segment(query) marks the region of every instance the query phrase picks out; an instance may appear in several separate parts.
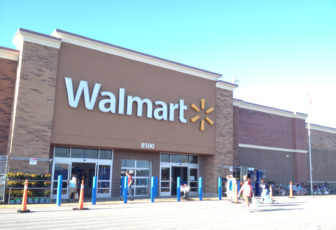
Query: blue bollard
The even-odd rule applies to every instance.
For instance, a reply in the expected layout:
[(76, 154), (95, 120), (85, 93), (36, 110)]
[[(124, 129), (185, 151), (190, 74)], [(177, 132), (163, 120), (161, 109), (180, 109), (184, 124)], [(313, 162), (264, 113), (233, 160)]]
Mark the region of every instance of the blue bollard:
[(123, 199), (123, 200), (125, 204), (127, 203), (128, 189), (128, 177), (126, 176), (124, 176), (123, 180), (124, 180), (123, 184), (124, 184), (123, 196), (124, 194)]
[(199, 177), (199, 200), (202, 201), (203, 196), (202, 191), (203, 193), (202, 189), (203, 191), (202, 186), (202, 177)]
[(97, 185), (97, 178), (95, 175), (93, 178), (92, 196), (92, 205), (96, 205), (96, 201)]
[(58, 180), (57, 195), (57, 203), (56, 201), (57, 206), (61, 206), (61, 202), (62, 190), (62, 175), (60, 175), (58, 176)]
[[(240, 188), (240, 180), (237, 180), (237, 190), (239, 194)], [(239, 197), (238, 196), (238, 198), (239, 198)]]
[(120, 182), (120, 199), (121, 201), (123, 197), (124, 185), (124, 179), (125, 178), (121, 177)]
[(156, 177), (152, 176), (151, 185), (151, 202), (154, 203), (155, 191), (155, 178)]
[(181, 199), (180, 184), (180, 177), (177, 177), (177, 200), (179, 203)]
[(219, 200), (222, 200), (222, 180), (220, 176), (218, 179), (218, 196)]
[(155, 177), (155, 185), (154, 183), (155, 196), (157, 199), (158, 195), (158, 177)]
[(255, 190), (255, 184), (256, 183), (252, 182), (252, 192), (256, 191)]

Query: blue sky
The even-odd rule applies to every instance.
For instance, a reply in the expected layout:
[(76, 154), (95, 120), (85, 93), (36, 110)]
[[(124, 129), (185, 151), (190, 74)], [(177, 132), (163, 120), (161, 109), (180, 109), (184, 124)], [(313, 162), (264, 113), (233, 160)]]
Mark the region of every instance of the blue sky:
[[(322, 125), (336, 127), (336, 110), (335, 106), (336, 90), (336, 1), (332, 0), (252, 0), (192, 1), (126, 1), (90, 1), (86, 0), (48, 1), (0, 0), (0, 46), (13, 48), (12, 38), (19, 27), (51, 35), (55, 27), (67, 31), (135, 50), (223, 74), (222, 80), (231, 82), (234, 76), (239, 80), (239, 87), (234, 93), (234, 97), (250, 102), (297, 112), (310, 113), (311, 122)], [(312, 106), (308, 106), (307, 91), (312, 98)]]

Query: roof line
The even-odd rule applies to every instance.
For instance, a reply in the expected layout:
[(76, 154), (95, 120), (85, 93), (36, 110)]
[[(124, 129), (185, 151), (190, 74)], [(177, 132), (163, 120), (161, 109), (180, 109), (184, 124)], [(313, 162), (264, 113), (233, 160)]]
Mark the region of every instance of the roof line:
[(19, 31), (25, 32), (33, 34), (44, 37), (56, 40), (61, 41), (61, 39), (53, 36), (48, 35), (33, 31), (22, 28), (19, 28)]
[(16, 52), (18, 53), (21, 51), (14, 49), (5, 47), (1, 46), (0, 45), (0, 49), (7, 50), (12, 52)]
[(111, 46), (111, 47), (120, 49), (138, 54), (146, 56), (152, 58), (167, 62), (185, 67), (194, 69), (200, 71), (205, 72), (211, 74), (217, 75), (218, 77), (222, 77), (222, 74), (221, 74), (214, 72), (213, 72), (199, 68), (184, 64), (166, 59), (162, 58), (152, 55), (137, 51), (119, 46), (109, 43), (101, 41), (84, 36), (72, 33), (58, 29), (57, 29), (54, 31), (78, 37), (84, 39), (94, 42), (96, 42), (105, 45)]
[(291, 117), (295, 118), (306, 119), (308, 115), (303, 113), (295, 112), (281, 109), (267, 106), (262, 105), (249, 102), (245, 102), (244, 100), (237, 99), (233, 99), (233, 105), (242, 108), (254, 110), (262, 112), (269, 113), (277, 115)]
[[(313, 130), (315, 130), (325, 132), (336, 134), (336, 128), (325, 126), (320, 125), (316, 124), (310, 124), (310, 128)], [(308, 128), (308, 125), (307, 126)]]

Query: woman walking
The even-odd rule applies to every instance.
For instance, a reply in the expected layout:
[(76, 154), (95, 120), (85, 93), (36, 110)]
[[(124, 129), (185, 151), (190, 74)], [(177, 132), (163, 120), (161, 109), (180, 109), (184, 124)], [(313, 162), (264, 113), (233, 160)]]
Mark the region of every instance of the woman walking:
[(260, 186), (262, 190), (261, 195), (261, 203), (272, 203), (273, 201), (270, 197), (269, 190), (266, 183), (265, 179), (262, 179), (261, 182)]
[[(244, 183), (239, 192), (238, 196), (240, 196), (241, 193), (243, 193), (243, 195), (245, 203), (245, 207), (247, 207), (248, 208), (251, 201), (252, 193), (252, 186), (251, 181), (250, 179), (246, 179), (244, 182)], [(245, 177), (244, 178), (245, 180)]]

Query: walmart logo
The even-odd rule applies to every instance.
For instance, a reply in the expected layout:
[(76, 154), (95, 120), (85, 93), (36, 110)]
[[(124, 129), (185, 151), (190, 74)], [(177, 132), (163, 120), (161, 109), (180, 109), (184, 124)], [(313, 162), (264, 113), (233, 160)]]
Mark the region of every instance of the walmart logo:
[[(146, 118), (172, 122), (177, 120), (183, 124), (187, 124), (189, 120), (185, 117), (185, 113), (189, 108), (185, 103), (184, 99), (179, 99), (177, 103), (172, 102), (168, 103), (164, 101), (157, 100), (153, 102), (150, 98), (141, 98), (137, 96), (126, 95), (126, 88), (119, 88), (119, 94), (117, 95), (109, 91), (102, 91), (101, 89), (102, 85), (99, 83), (95, 83), (90, 95), (89, 85), (87, 81), (81, 80), (78, 85), (77, 90), (74, 88), (72, 78), (68, 77), (65, 77), (65, 83), (68, 99), (68, 103), (71, 108), (79, 108), (79, 102), (83, 97), (85, 108), (88, 110), (93, 110), (97, 106), (100, 111), (104, 113), (124, 115), (131, 116), (136, 115), (137, 117), (141, 117), (145, 116)], [(214, 107), (205, 108), (205, 100), (203, 97), (200, 101), (200, 108), (194, 104), (189, 105), (193, 110), (199, 114), (191, 118), (190, 121), (194, 123), (200, 120), (200, 130), (205, 132), (205, 124), (214, 125), (214, 121), (207, 116), (214, 111)], [(134, 104), (136, 104), (137, 110), (133, 111)], [(175, 119), (175, 111), (176, 111), (178, 115)], [(146, 107), (146, 112), (144, 111)]]
[(212, 113), (214, 111), (214, 107), (212, 107), (212, 106), (206, 109), (205, 108), (205, 100), (203, 97), (200, 101), (200, 108), (193, 103), (192, 105), (191, 103), (191, 108), (196, 112), (201, 114), (194, 116), (189, 120), (193, 123), (197, 122), (200, 118), (200, 130), (203, 131), (205, 130), (205, 120), (209, 125), (213, 126), (214, 125), (214, 121), (208, 117), (208, 114)]

